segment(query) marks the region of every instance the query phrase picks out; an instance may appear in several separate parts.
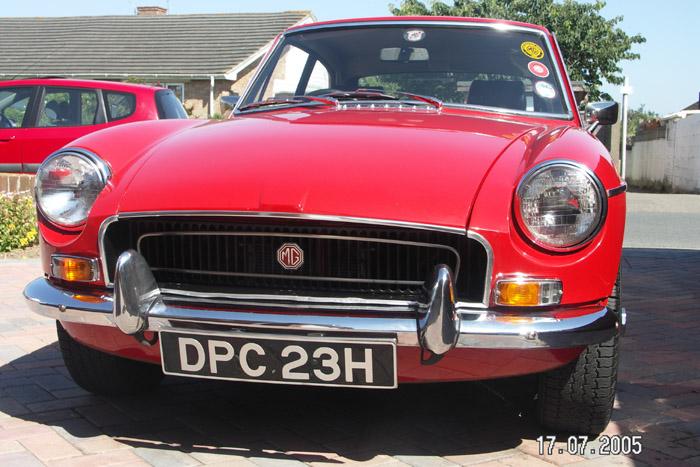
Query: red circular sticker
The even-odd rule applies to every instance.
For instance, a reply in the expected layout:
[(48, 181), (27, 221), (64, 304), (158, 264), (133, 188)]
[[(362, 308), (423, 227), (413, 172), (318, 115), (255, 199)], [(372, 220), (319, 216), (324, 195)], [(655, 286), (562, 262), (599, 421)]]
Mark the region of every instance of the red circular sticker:
[(549, 76), (549, 71), (547, 67), (543, 64), (539, 62), (535, 61), (528, 62), (528, 68), (531, 73), (537, 77), (541, 78), (545, 78)]

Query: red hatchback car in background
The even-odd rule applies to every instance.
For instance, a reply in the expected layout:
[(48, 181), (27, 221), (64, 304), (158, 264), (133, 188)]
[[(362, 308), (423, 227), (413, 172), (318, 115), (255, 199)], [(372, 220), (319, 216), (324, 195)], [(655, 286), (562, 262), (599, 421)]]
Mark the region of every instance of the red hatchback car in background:
[(186, 112), (172, 91), (161, 87), (100, 81), (43, 78), (0, 82), (0, 172), (12, 172), (33, 173), (48, 155), (73, 140), (92, 132), (115, 125), (142, 120), (187, 118)]

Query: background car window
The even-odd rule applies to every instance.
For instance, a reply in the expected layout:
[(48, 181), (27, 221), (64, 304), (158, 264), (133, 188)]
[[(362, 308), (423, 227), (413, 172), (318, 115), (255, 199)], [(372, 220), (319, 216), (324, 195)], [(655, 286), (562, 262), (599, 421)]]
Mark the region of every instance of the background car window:
[(180, 101), (171, 90), (167, 89), (157, 91), (155, 96), (159, 119), (184, 119), (188, 118), (185, 109)]
[(47, 88), (44, 94), (39, 114), (38, 127), (50, 127), (73, 126), (91, 125), (97, 122), (98, 106), (97, 94), (95, 90), (81, 89)]
[(103, 91), (103, 95), (105, 96), (107, 115), (108, 121), (112, 121), (125, 118), (134, 113), (136, 105), (136, 99), (135, 95), (128, 93), (108, 91)]
[(31, 98), (35, 88), (29, 87), (22, 87), (18, 88), (4, 88), (0, 89), (0, 128), (12, 128), (25, 126), (25, 119)]

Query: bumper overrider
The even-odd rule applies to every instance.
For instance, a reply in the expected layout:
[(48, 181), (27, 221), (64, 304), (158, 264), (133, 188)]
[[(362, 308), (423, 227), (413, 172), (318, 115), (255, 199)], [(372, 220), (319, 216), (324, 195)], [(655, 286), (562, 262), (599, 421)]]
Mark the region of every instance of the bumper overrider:
[(283, 332), (301, 335), (328, 336), (394, 338), (398, 346), (420, 347), (440, 356), (455, 348), (510, 349), (571, 348), (604, 342), (623, 330), (626, 316), (624, 310), (619, 315), (605, 307), (589, 313), (564, 318), (536, 312), (504, 313), (486, 309), (467, 310), (455, 307), (452, 273), (449, 266), (437, 266), (429, 290), (429, 301), (417, 318), (368, 316), (345, 316), (334, 314), (275, 313), (254, 311), (234, 311), (167, 303), (145, 259), (137, 252), (130, 250), (120, 256), (117, 263), (113, 292), (88, 293), (69, 290), (56, 285), (44, 278), (37, 278), (26, 286), (24, 293), (28, 306), (37, 313), (61, 321), (115, 327), (142, 340), (143, 333), (200, 328), (215, 330), (217, 334), (228, 333), (240, 336), (242, 332), (258, 333)]

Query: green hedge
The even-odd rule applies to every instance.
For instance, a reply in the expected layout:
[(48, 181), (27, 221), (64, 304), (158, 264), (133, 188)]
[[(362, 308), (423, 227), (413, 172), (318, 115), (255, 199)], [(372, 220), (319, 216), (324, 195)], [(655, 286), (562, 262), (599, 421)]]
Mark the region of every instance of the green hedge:
[(0, 193), (0, 252), (6, 252), (14, 249), (30, 247), (38, 242), (36, 213), (34, 203), (32, 197), (26, 194), (4, 194)]

